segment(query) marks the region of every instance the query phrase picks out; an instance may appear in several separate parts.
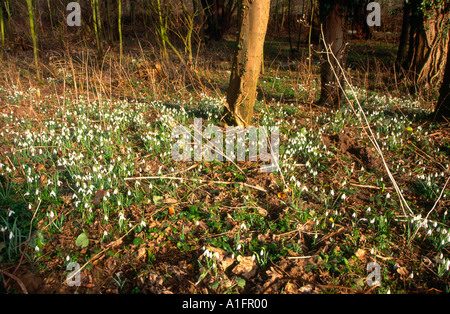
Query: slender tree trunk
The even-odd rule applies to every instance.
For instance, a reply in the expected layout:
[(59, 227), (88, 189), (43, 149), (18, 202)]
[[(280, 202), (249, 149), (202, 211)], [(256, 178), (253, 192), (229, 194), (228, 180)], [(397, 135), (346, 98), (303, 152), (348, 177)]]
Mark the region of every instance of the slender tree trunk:
[[(449, 58), (450, 53), (448, 53), (447, 58), (443, 82), (440, 89), (440, 94), (435, 110), (435, 120), (442, 120), (445, 118), (450, 121), (450, 56)], [(448, 41), (448, 45), (447, 50), (450, 51), (450, 41)]]
[(91, 0), (92, 12), (94, 30), (97, 46), (97, 51), (98, 57), (101, 57), (103, 53), (102, 42), (100, 13), (98, 0)]
[(318, 103), (321, 105), (331, 105), (336, 108), (340, 106), (343, 93), (340, 87), (344, 88), (343, 74), (339, 67), (338, 63), (343, 66), (346, 45), (344, 41), (344, 35), (345, 15), (343, 7), (343, 0), (333, 3), (331, 9), (327, 10), (327, 8), (321, 1), (320, 6), (324, 36), (324, 40), (327, 47), (328, 54), (325, 54), (325, 59), (322, 64), (321, 69), (321, 94)]
[(123, 57), (123, 43), (122, 24), (122, 4), (121, 0), (118, 0), (118, 23), (119, 41), (119, 57), (121, 61)]
[(268, 23), (270, 7), (270, 0), (260, 0), (256, 1), (248, 0), (244, 0), (240, 9), (240, 29), (231, 72), (230, 82), (227, 94), (227, 98), (228, 110), (235, 124), (245, 127), (251, 124), (253, 114), (253, 110), (257, 94), (256, 90), (261, 68), (264, 42)]
[(5, 28), (4, 19), (4, 15), (3, 11), (4, 11), (2, 4), (0, 4), (0, 32), (1, 37), (0, 56), (0, 62), (3, 61), (3, 57), (5, 46)]
[(29, 17), (30, 30), (32, 39), (33, 47), (34, 60), (36, 71), (37, 78), (39, 82), (41, 81), (39, 65), (39, 58), (38, 43), (36, 27), (36, 20), (34, 12), (34, 1), (32, 0), (27, 0), (27, 4)]

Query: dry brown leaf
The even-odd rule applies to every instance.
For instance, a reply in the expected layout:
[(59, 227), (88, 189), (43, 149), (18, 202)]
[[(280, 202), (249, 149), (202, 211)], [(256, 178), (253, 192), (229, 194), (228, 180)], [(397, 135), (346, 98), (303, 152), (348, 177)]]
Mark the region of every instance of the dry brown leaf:
[(138, 251), (137, 259), (143, 262), (145, 262), (147, 254), (146, 255), (147, 251), (145, 247), (146, 246), (142, 246)]
[(264, 217), (266, 217), (268, 214), (267, 210), (264, 209), (260, 207), (257, 208), (257, 209), (260, 215)]
[(224, 270), (225, 270), (235, 262), (235, 259), (234, 259), (230, 257), (226, 257), (221, 261), (221, 265)]
[(41, 171), (45, 171), (45, 169), (44, 165), (40, 164), (41, 163), (38, 163), (35, 168), (36, 173), (37, 172)]
[(358, 259), (362, 260), (364, 257), (366, 253), (366, 251), (362, 249), (358, 249), (355, 253), (355, 255)]
[(164, 199), (163, 203), (170, 204), (175, 204), (179, 202), (175, 199), (173, 198), (171, 198), (169, 197), (169, 198)]
[(106, 192), (104, 190), (100, 189), (97, 191), (96, 192), (92, 201), (93, 201), (94, 205), (99, 206), (103, 199), (103, 196), (104, 198)]
[(401, 275), (403, 277), (407, 277), (409, 274), (408, 270), (404, 267), (400, 267), (397, 269), (397, 273)]
[(239, 275), (245, 278), (245, 279), (249, 279), (253, 276), (255, 275), (257, 267), (255, 262), (253, 258), (250, 256), (245, 257), (241, 256), (238, 256), (237, 259), (239, 263), (239, 264), (234, 267), (232, 271), (234, 274)]

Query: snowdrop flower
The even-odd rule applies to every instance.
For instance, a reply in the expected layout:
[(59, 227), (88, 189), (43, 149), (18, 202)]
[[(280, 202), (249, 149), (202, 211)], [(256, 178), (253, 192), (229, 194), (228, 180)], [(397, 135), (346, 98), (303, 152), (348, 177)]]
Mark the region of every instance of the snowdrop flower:
[(50, 196), (55, 197), (56, 199), (56, 195), (54, 191), (52, 190), (50, 194)]
[(240, 228), (244, 230), (248, 229), (247, 228), (245, 224), (246, 223), (242, 223)]
[(240, 243), (237, 247), (238, 252), (241, 248), (241, 244)]
[(344, 192), (341, 197), (342, 200), (345, 200), (346, 198), (346, 196)]
[(142, 220), (140, 224), (141, 227), (146, 227), (146, 224), (144, 220)]

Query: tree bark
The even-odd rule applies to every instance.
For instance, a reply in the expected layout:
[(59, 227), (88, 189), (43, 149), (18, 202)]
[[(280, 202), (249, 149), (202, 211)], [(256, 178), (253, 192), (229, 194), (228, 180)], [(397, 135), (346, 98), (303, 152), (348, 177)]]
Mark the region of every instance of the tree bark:
[(339, 64), (343, 67), (346, 43), (345, 44), (344, 37), (345, 15), (343, 5), (343, 1), (333, 2), (329, 10), (321, 1), (320, 8), (325, 44), (327, 45), (326, 54), (324, 54), (324, 60), (321, 67), (321, 95), (318, 104), (323, 105), (331, 105), (335, 108), (340, 107), (343, 97), (342, 89), (345, 85), (343, 78), (343, 74), (339, 66)]
[(399, 45), (396, 58), (396, 63), (398, 69), (401, 65), (402, 65), (406, 58), (407, 54), (407, 49), (409, 36), (411, 29), (411, 3), (409, 2), (405, 2), (404, 5), (403, 9), (403, 13), (402, 30), (400, 38)]
[(372, 38), (371, 28), (368, 25), (366, 19), (367, 13), (366, 9), (369, 2), (369, 0), (359, 1), (360, 2), (352, 4), (352, 10), (353, 14), (352, 19), (352, 24), (353, 28), (356, 32), (353, 37), (360, 40), (368, 40)]
[(227, 93), (227, 98), (228, 114), (230, 114), (234, 123), (240, 126), (246, 127), (251, 124), (251, 120), (253, 115), (253, 110), (257, 94), (256, 90), (261, 68), (263, 53), (263, 49), (269, 16), (270, 6), (270, 0), (243, 0), (239, 14), (240, 29), (232, 67), (229, 87)]
[[(435, 120), (443, 120), (445, 118), (450, 121), (450, 58), (448, 52), (443, 82), (440, 89), (440, 95), (437, 104), (435, 108)], [(450, 41), (448, 41), (448, 45), (447, 50), (450, 51)]]
[(423, 85), (428, 88), (438, 85), (442, 80), (444, 73), (444, 69), (442, 66), (446, 61), (449, 37), (448, 30), (444, 32), (445, 24), (448, 23), (449, 15), (448, 5), (437, 8), (430, 8), (426, 17), (422, 11), (417, 18), (419, 22), (411, 43), (412, 47), (410, 65), (409, 69), (414, 86)]

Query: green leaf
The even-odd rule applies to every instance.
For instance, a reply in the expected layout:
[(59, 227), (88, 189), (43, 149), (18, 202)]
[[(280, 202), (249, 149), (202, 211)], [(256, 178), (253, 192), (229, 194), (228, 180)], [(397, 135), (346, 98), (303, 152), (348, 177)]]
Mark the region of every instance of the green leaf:
[(88, 246), (89, 242), (89, 240), (86, 234), (83, 231), (77, 238), (75, 243), (77, 247), (78, 246), (79, 246), (83, 248)]
[(240, 288), (244, 288), (244, 287), (246, 283), (245, 279), (238, 277), (236, 277), (236, 280), (237, 284)]
[(155, 205), (156, 205), (160, 204), (163, 199), (163, 197), (161, 196), (154, 195), (153, 197), (153, 201)]

